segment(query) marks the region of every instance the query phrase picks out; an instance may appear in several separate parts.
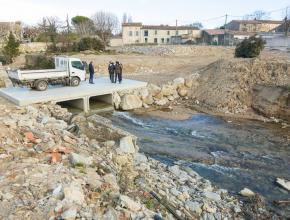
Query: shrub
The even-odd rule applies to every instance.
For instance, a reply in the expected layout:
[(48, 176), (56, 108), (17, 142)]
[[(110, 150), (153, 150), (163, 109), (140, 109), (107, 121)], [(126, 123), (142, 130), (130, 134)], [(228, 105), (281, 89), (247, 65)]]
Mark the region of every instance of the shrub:
[(263, 39), (259, 38), (253, 36), (248, 39), (245, 39), (236, 46), (235, 53), (235, 57), (249, 58), (253, 58), (259, 56), (261, 51), (263, 50), (266, 42)]
[(34, 55), (27, 55), (25, 56), (26, 64), (26, 68), (29, 69), (53, 69), (55, 68), (54, 59), (52, 57), (48, 57), (44, 55), (40, 54), (36, 54)]
[[(78, 51), (93, 50), (104, 50), (105, 48), (104, 44), (99, 39), (95, 38), (85, 37), (86, 38), (82, 38), (77, 44), (77, 47)], [(74, 47), (75, 49), (77, 48), (75, 47)]]
[(0, 63), (2, 63), (2, 65), (6, 65), (7, 63), (6, 57), (4, 55), (0, 54)]
[(7, 43), (5, 45), (3, 49), (3, 54), (5, 58), (5, 62), (8, 64), (13, 62), (13, 58), (14, 58), (18, 56), (20, 52), (19, 53), (19, 48), (20, 44), (16, 39), (13, 33), (11, 32), (10, 32)]

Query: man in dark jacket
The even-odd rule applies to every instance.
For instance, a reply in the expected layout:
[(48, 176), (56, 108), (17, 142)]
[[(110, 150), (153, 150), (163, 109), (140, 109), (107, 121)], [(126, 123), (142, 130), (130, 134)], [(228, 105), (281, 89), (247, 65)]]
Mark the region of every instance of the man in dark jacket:
[(108, 67), (109, 76), (112, 84), (113, 83), (115, 82), (114, 72), (115, 74), (115, 66), (113, 62), (111, 60)]
[(123, 67), (121, 63), (118, 62), (120, 61), (116, 61), (115, 68), (115, 84), (117, 80), (117, 77), (120, 84), (121, 84), (122, 80), (122, 71)]
[(92, 60), (89, 64), (89, 72), (90, 76), (89, 81), (90, 84), (94, 84), (93, 80), (94, 78), (94, 68)]

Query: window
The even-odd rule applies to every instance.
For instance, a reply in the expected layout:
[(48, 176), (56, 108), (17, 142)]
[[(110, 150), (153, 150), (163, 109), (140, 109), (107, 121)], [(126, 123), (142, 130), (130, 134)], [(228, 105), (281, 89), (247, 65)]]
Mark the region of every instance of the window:
[(148, 43), (148, 38), (145, 38), (145, 43)]
[(144, 36), (147, 37), (148, 37), (149, 33), (148, 35), (148, 30), (145, 30), (144, 32)]
[(77, 69), (84, 70), (84, 68), (83, 64), (79, 61), (72, 61), (71, 63), (72, 67)]
[(167, 31), (167, 35), (170, 35), (170, 31)]
[(139, 36), (139, 32), (137, 30), (135, 33), (136, 36)]
[(131, 31), (129, 31), (129, 36), (133, 36), (133, 32)]
[(158, 33), (157, 29), (156, 31), (155, 29), (155, 35), (159, 34)]
[(161, 38), (161, 41), (163, 45), (164, 43), (164, 38)]
[(158, 43), (158, 39), (156, 38), (154, 38), (154, 43)]
[(170, 39), (168, 37), (167, 39), (167, 43), (169, 44), (170, 43)]

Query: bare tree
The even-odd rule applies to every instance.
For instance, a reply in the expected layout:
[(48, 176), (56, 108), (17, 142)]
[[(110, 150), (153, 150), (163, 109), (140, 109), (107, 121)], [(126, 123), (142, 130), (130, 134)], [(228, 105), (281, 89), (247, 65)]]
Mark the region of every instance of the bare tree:
[(101, 11), (96, 13), (92, 16), (93, 23), (94, 21), (94, 26), (97, 34), (103, 42), (103, 43), (107, 44), (109, 40), (109, 39), (118, 28), (118, 24), (119, 24), (118, 18), (116, 15), (109, 12), (105, 12)]
[(266, 12), (262, 10), (257, 10), (255, 11), (251, 14), (247, 14), (242, 18), (245, 20), (255, 20), (253, 19), (257, 20), (268, 19), (270, 18), (270, 13)]
[[(49, 38), (49, 40), (54, 44), (52, 45), (56, 45), (56, 40), (59, 29), (61, 27), (61, 23), (59, 19), (56, 17), (43, 17), (42, 22), (38, 24), (38, 26), (42, 32), (43, 34), (44, 32), (45, 36)], [(47, 38), (46, 41), (47, 43)]]
[(127, 13), (124, 13), (122, 17), (122, 23), (127, 23), (128, 22), (128, 18)]
[(129, 15), (128, 18), (128, 23), (132, 23), (133, 21), (133, 19), (131, 15)]

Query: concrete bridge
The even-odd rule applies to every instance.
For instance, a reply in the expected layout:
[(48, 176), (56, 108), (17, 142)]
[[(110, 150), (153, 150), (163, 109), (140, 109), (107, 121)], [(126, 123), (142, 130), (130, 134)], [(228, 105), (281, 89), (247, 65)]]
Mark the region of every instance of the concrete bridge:
[(135, 80), (123, 79), (122, 84), (112, 84), (108, 77), (101, 77), (96, 79), (95, 80), (95, 84), (90, 84), (87, 82), (82, 82), (78, 87), (60, 86), (53, 86), (49, 87), (46, 91), (37, 91), (27, 88), (12, 87), (0, 89), (0, 96), (4, 97), (15, 104), (19, 106), (24, 106), (32, 104), (50, 102), (63, 103), (63, 101), (66, 105), (81, 109), (86, 112), (89, 112), (91, 103), (96, 102), (104, 102), (112, 105), (112, 96), (113, 92), (118, 92), (124, 90), (128, 90), (141, 88), (146, 87), (147, 83)]

